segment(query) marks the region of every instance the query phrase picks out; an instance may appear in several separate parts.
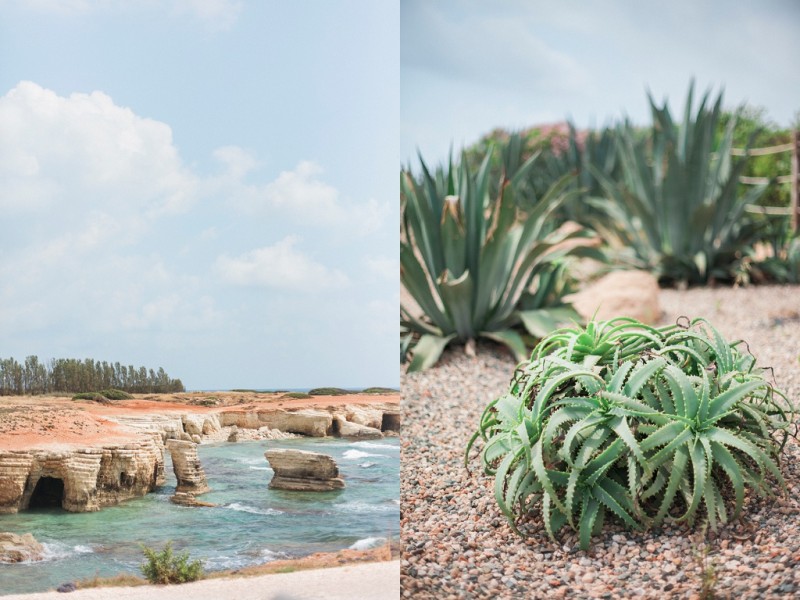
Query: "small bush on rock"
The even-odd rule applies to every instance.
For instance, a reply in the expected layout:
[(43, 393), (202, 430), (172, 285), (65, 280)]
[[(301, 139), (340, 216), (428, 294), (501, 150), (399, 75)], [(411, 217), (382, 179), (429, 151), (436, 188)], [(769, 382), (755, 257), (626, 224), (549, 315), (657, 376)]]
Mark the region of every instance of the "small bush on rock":
[(794, 417), (788, 398), (768, 382), (744, 341), (729, 343), (703, 318), (658, 329), (622, 318), (556, 331), (539, 342), (530, 359), (518, 365), (508, 392), (488, 405), (466, 454), (479, 436), (485, 443), (480, 456), (486, 473), (495, 476), (495, 498), (516, 532), (518, 519), (536, 508), (551, 539), (566, 525), (579, 533), (581, 548), (588, 549), (592, 535), (600, 531), (608, 515), (632, 529), (650, 528), (668, 520), (692, 524), (701, 513), (713, 530), (741, 512), (747, 489), (759, 496), (774, 496), (777, 487), (786, 488), (777, 464)]
[(172, 548), (172, 542), (168, 542), (160, 553), (143, 545), (142, 549), (147, 561), (140, 566), (143, 574), (151, 583), (158, 584), (183, 583), (197, 580), (203, 575), (203, 565), (201, 560), (189, 561), (189, 551), (174, 555)]

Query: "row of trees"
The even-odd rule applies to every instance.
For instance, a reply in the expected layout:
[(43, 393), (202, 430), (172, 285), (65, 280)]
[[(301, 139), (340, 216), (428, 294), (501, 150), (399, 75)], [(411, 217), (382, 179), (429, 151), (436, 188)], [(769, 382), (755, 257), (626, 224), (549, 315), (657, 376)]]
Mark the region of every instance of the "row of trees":
[(143, 367), (125, 366), (118, 362), (112, 363), (96, 361), (92, 359), (52, 359), (45, 363), (36, 356), (27, 356), (22, 364), (13, 358), (0, 359), (0, 395), (43, 394), (57, 392), (79, 393), (114, 388), (133, 393), (162, 393), (183, 392), (185, 389), (180, 379), (171, 379), (162, 367), (156, 371)]

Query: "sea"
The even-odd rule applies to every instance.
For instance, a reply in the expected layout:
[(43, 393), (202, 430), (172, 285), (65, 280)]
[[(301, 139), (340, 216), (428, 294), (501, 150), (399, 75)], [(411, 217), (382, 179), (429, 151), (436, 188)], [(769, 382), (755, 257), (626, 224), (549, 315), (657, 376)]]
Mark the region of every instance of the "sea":
[[(126, 573), (139, 575), (143, 559), (142, 545), (159, 550), (170, 540), (175, 551), (188, 551), (192, 559), (202, 559), (206, 571), (228, 570), (288, 558), (299, 558), (316, 552), (371, 548), (399, 538), (399, 440), (391, 437), (372, 441), (351, 441), (328, 438), (300, 438), (287, 440), (208, 444), (198, 446), (198, 453), (212, 491), (197, 498), (217, 504), (217, 507), (181, 507), (170, 502), (176, 483), (168, 453), (165, 468), (167, 483), (151, 493), (93, 513), (71, 513), (58, 509), (31, 510), (0, 517), (0, 530), (21, 534), (30, 532), (47, 550), (43, 561), (0, 565), (0, 594), (46, 591), (67, 582)], [(263, 454), (268, 448), (290, 448), (325, 453), (335, 458), (346, 486), (343, 490), (319, 493), (270, 490), (267, 486), (273, 474)]]

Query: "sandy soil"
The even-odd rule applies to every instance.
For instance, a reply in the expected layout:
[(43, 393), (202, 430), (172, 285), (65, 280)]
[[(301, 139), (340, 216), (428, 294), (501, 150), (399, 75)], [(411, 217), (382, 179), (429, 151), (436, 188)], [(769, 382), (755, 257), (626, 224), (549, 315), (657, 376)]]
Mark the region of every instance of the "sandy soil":
[(146, 586), (122, 588), (100, 588), (79, 590), (66, 596), (57, 592), (2, 596), (3, 600), (50, 600), (66, 598), (73, 600), (174, 600), (178, 598), (190, 598), (194, 600), (265, 600), (269, 599), (280, 600), (396, 600), (400, 596), (399, 561), (392, 561), (313, 570), (248, 577), (211, 579), (177, 586)]
[(90, 401), (74, 401), (67, 397), (45, 396), (21, 396), (3, 397), (0, 406), (0, 450), (11, 450), (74, 444), (84, 446), (113, 442), (122, 442), (136, 438), (141, 433), (113, 422), (107, 418), (128, 415), (206, 413), (235, 410), (247, 411), (270, 408), (293, 410), (305, 408), (321, 408), (350, 404), (399, 403), (399, 393), (385, 394), (351, 394), (340, 396), (315, 396), (309, 399), (285, 398), (282, 393), (224, 392), (194, 392), (177, 394), (138, 394), (131, 400), (115, 401), (111, 404), (102, 404)]

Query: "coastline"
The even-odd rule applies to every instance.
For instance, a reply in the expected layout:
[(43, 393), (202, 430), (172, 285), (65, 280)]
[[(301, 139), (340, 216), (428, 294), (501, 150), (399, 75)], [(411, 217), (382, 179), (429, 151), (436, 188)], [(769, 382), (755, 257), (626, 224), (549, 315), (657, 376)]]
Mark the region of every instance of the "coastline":
[[(400, 563), (398, 558), (390, 561), (355, 563), (339, 566), (273, 574), (232, 577), (216, 577), (179, 585), (148, 585), (132, 587), (101, 587), (76, 590), (66, 597), (76, 600), (172, 600), (176, 597), (190, 597), (194, 600), (217, 600), (234, 597), (238, 600), (263, 600), (267, 598), (302, 600), (351, 600), (356, 598), (367, 600), (396, 600), (400, 594)], [(64, 594), (54, 591), (27, 594), (17, 594), (0, 596), (4, 600), (52, 600), (64, 598)]]

